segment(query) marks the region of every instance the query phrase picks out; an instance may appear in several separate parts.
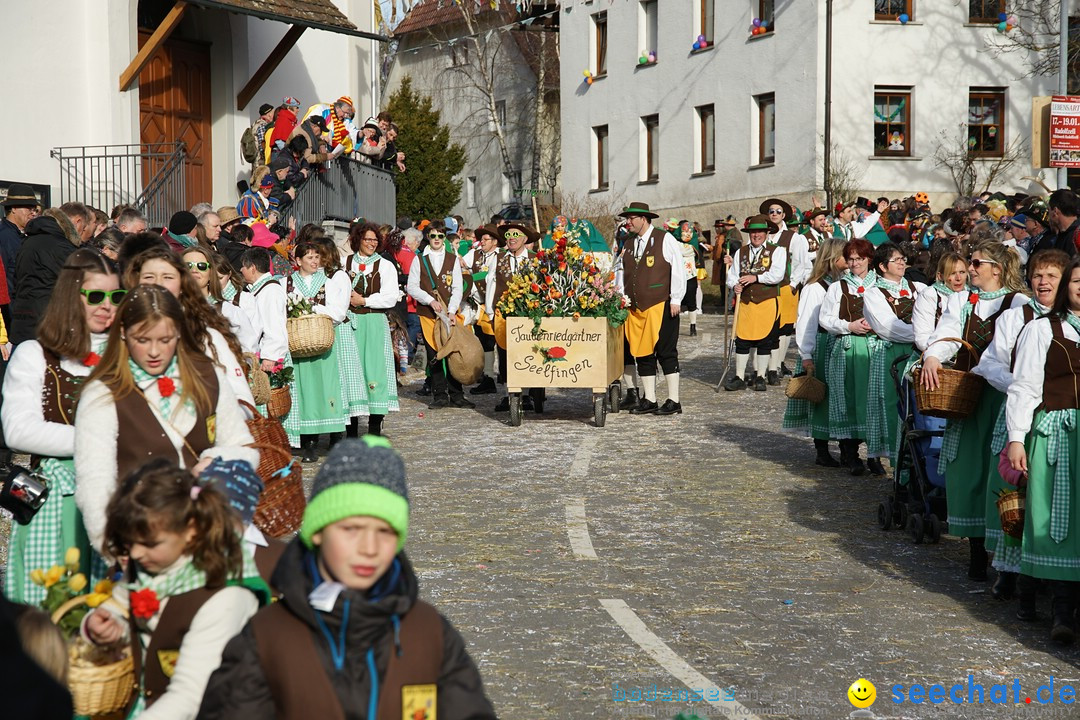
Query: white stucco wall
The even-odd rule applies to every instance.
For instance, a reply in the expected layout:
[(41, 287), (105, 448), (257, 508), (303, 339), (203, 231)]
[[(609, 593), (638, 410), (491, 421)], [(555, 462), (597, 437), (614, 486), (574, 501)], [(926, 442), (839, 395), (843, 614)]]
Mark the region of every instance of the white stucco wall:
[[(0, 116), (0, 133), (20, 141), (6, 144), (2, 179), (53, 185), (53, 203), (60, 203), (59, 164), (48, 155), (53, 147), (137, 143), (139, 139), (138, 83), (122, 94), (118, 89), (119, 76), (137, 52), (136, 0), (5, 0), (0, 28), (0, 47), (5, 48), (5, 91), (26, 110), (11, 108)], [(239, 138), (263, 102), (278, 103), (285, 94), (297, 97), (305, 107), (349, 94), (357, 102), (357, 114), (364, 117), (372, 111), (372, 53), (377, 53), (375, 41), (308, 29), (246, 109), (237, 112), (235, 96), (288, 29), (288, 25), (220, 11), (189, 8), (177, 36), (210, 43), (212, 86), (212, 139), (214, 198), (205, 198), (216, 206), (236, 202), (235, 182), (250, 169), (239, 156)], [(372, 31), (372, 5), (365, 0), (334, 0), (336, 4), (360, 30)]]
[[(659, 15), (657, 64), (638, 68), (642, 15), (639, 2), (567, 2), (561, 13), (561, 39), (563, 192), (615, 206), (633, 200), (645, 201), (661, 213), (706, 220), (731, 212), (741, 217), (756, 211), (761, 199), (776, 194), (808, 206), (813, 194), (823, 203), (825, 3), (777, 2), (776, 32), (752, 39), (748, 31), (757, 3), (716, 3), (715, 45), (703, 53), (690, 52), (697, 31), (696, 0), (664, 4)], [(834, 4), (833, 79), (833, 141), (858, 163), (865, 195), (899, 197), (926, 190), (938, 204), (956, 196), (949, 176), (933, 166), (934, 147), (940, 130), (954, 131), (967, 115), (968, 87), (1007, 86), (1006, 138), (1030, 137), (1031, 96), (1051, 93), (1057, 78), (1025, 79), (1022, 56), (993, 57), (983, 41), (995, 28), (966, 26), (967, 3), (920, 3), (915, 23), (874, 22), (871, 0), (836, 0)], [(873, 154), (873, 95), (875, 85), (914, 85), (914, 160), (870, 159)], [(716, 173), (694, 176), (697, 123), (695, 107), (712, 102), (716, 109)], [(776, 163), (757, 168), (757, 117), (753, 96), (770, 92), (776, 95)], [(660, 114), (660, 180), (654, 184), (641, 184), (641, 116)], [(608, 14), (608, 75), (586, 85), (582, 71), (591, 67), (595, 42), (592, 15), (603, 10)], [(609, 191), (593, 192), (595, 150), (592, 127), (607, 124), (609, 129)], [(997, 187), (1010, 191), (1042, 189), (1018, 178), (1032, 174), (1028, 156)]]

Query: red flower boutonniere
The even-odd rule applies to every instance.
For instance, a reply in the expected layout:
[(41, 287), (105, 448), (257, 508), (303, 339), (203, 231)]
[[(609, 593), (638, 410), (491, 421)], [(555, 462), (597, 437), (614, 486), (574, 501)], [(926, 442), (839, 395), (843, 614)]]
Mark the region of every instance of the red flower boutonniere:
[(91, 352), (86, 355), (82, 361), (82, 364), (87, 367), (93, 367), (97, 366), (100, 362), (101, 358), (97, 353)]
[(358, 265), (359, 270), (362, 274), (366, 269), (366, 264), (362, 263)]
[(131, 611), (135, 618), (145, 620), (154, 616), (158, 611), (161, 606), (155, 591), (152, 589), (148, 588), (131, 593), (130, 598)]
[(863, 294), (865, 292), (865, 288), (862, 286), (860, 286), (857, 291), (859, 294)]
[(979, 299), (979, 295), (975, 293), (971, 293), (969, 296), (969, 303), (974, 306), (978, 303)]
[(170, 377), (165, 376), (158, 378), (157, 383), (159, 392), (162, 397), (170, 397), (175, 391), (175, 383)]
[(906, 289), (901, 289), (899, 293), (900, 297), (908, 297), (910, 294), (908, 290)]

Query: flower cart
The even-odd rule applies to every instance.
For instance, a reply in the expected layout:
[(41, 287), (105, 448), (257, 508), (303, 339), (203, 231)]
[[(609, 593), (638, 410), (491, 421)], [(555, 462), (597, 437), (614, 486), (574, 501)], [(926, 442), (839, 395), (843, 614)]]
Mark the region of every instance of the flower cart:
[(522, 420), (522, 391), (531, 388), (591, 388), (593, 395), (594, 422), (599, 428), (605, 425), (608, 406), (617, 412), (621, 394), (619, 386), (613, 384), (621, 375), (623, 368), (623, 327), (612, 327), (606, 318), (586, 317), (552, 317), (541, 320), (539, 332), (534, 332), (534, 321), (528, 318), (512, 317), (507, 319), (507, 383), (510, 407), (510, 425), (519, 426)]
[(530, 389), (563, 388), (590, 388), (593, 394), (594, 421), (598, 427), (604, 427), (608, 409), (617, 412), (622, 389), (613, 383), (623, 371), (623, 324), (628, 313), (628, 301), (616, 288), (612, 271), (602, 269), (595, 254), (586, 252), (559, 231), (552, 235), (554, 247), (539, 251), (520, 272), (512, 278), (497, 305), (505, 319), (510, 425), (519, 426), (522, 420), (522, 391)]

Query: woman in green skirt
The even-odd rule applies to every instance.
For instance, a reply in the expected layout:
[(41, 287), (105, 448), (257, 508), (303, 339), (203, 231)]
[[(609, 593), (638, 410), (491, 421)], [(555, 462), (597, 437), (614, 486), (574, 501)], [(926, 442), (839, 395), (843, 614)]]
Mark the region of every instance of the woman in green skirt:
[(346, 269), (351, 279), (352, 287), (349, 303), (350, 321), (367, 384), (367, 401), (369, 413), (368, 434), (380, 435), (384, 418), (389, 411), (399, 411), (397, 383), (390, 330), (386, 312), (395, 307), (400, 295), (397, 270), (392, 262), (379, 254), (385, 242), (376, 226), (372, 222), (355, 225), (350, 233), (349, 243), (354, 252), (346, 261)]
[(863, 315), (865, 295), (877, 285), (877, 274), (869, 268), (875, 249), (865, 239), (855, 239), (845, 244), (843, 255), (849, 268), (828, 290), (820, 312), (819, 322), (835, 339), (829, 355), (825, 381), (829, 387), (828, 412), (830, 434), (840, 441), (841, 464), (849, 468), (852, 475), (862, 475), (867, 470), (859, 456), (859, 445), (867, 435), (867, 398), (869, 394), (870, 347), (868, 337), (872, 330)]
[(1008, 392), (1007, 409), (1008, 457), (1013, 469), (1027, 474), (1026, 509), (1020, 568), (1024, 574), (1052, 582), (1052, 640), (1070, 645), (1076, 637), (1076, 594), (1080, 587), (1080, 472), (1080, 426), (1077, 422), (1080, 394), (1080, 260), (1074, 259), (1063, 279), (1050, 314), (1029, 324), (1019, 337), (1013, 380)]
[(899, 420), (897, 387), (891, 376), (891, 368), (900, 358), (909, 359), (915, 338), (912, 317), (915, 299), (926, 286), (921, 283), (910, 283), (905, 277), (907, 262), (905, 255), (896, 244), (888, 242), (875, 249), (874, 263), (878, 276), (877, 288), (865, 295), (864, 315), (873, 330), (874, 336), (871, 340), (870, 391), (868, 406), (867, 453), (871, 470), (874, 474), (885, 475), (879, 458), (888, 457), (895, 468)]
[[(318, 435), (322, 433), (344, 434), (346, 425), (346, 412), (339, 369), (340, 354), (336, 341), (329, 350), (321, 355), (303, 358), (293, 358), (294, 380), (290, 387), (292, 406), (283, 419), (283, 425), (290, 436), (299, 435), (304, 463), (317, 461)], [(330, 282), (323, 268), (323, 255), (317, 243), (307, 240), (296, 244), (295, 259), (299, 268), (288, 277), (286, 283), (287, 303), (292, 304), (305, 299), (310, 302), (312, 313), (328, 316), (336, 325), (345, 321), (348, 303), (347, 288), (340, 288)]]
[(93, 249), (80, 249), (68, 257), (59, 273), (49, 303), (39, 325), (37, 339), (21, 343), (11, 357), (4, 382), (3, 423), (5, 438), (11, 449), (31, 454), (33, 468), (46, 479), (51, 490), (44, 504), (26, 525), (13, 525), (3, 592), (12, 601), (36, 605), (44, 599), (47, 589), (30, 582), (30, 571), (64, 565), (67, 548), (79, 547), (83, 572), (87, 572), (94, 557), (75, 500), (75, 415), (78, 390), (99, 361), (124, 290), (119, 289), (119, 279), (109, 262)]
[[(933, 390), (939, 386), (938, 372), (945, 361), (955, 357), (955, 369), (970, 372), (993, 340), (998, 318), (1010, 308), (1024, 305), (1029, 300), (1023, 291), (1025, 284), (1020, 272), (1018, 256), (1000, 242), (986, 242), (975, 247), (968, 265), (971, 292), (958, 292), (951, 297), (926, 350), (920, 381), (926, 389)], [(989, 450), (996, 419), (1005, 395), (989, 386), (985, 386), (974, 412), (966, 418), (949, 420), (946, 425), (939, 461), (939, 469), (945, 474), (949, 531), (951, 535), (970, 538), (968, 578), (975, 580), (986, 580), (988, 555), (985, 549), (987, 482), (993, 460)], [(969, 349), (947, 338), (963, 338), (976, 352)]]
[[(831, 238), (819, 248), (812, 273), (801, 291), (796, 326), (795, 336), (802, 363), (801, 374), (813, 375), (824, 382), (828, 358), (834, 339), (820, 323), (820, 311), (829, 287), (847, 268), (847, 263), (842, 254), (847, 241)], [(826, 467), (839, 467), (840, 463), (829, 452), (830, 436), (827, 394), (825, 399), (815, 405), (806, 400), (789, 397), (783, 421), (783, 429), (807, 432), (813, 438), (816, 451), (815, 464)]]

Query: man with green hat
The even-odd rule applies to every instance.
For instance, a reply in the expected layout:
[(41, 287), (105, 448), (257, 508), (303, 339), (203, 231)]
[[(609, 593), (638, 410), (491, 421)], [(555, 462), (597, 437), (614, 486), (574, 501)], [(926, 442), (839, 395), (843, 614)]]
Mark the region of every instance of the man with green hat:
[(403, 549), (408, 534), (410, 505), (403, 460), (384, 437), (369, 436), (337, 442), (316, 476), (299, 535), (287, 546), (274, 571), (273, 584), (282, 598), (256, 614), (226, 648), (221, 665), (209, 681), (198, 717), (202, 720), (282, 717), (349, 718), (344, 709), (365, 709), (364, 717), (462, 717), (484, 720), (496, 718), (476, 666), (465, 649), (461, 635), (434, 607), (418, 599), (418, 579)]
[[(678, 356), (679, 316), (686, 287), (686, 279), (677, 240), (669, 233), (653, 227), (650, 221), (658, 217), (645, 203), (633, 202), (619, 215), (626, 219), (630, 236), (625, 243), (616, 268), (616, 284), (630, 300), (629, 314), (624, 326), (630, 357), (623, 358), (626, 366), (636, 365), (642, 385), (642, 395), (637, 406), (629, 409), (631, 414), (681, 414), (682, 410), (679, 398), (679, 367)], [(657, 364), (664, 371), (669, 397), (662, 406), (656, 402), (656, 378)], [(632, 388), (632, 367), (626, 367), (623, 376), (624, 388)]]

